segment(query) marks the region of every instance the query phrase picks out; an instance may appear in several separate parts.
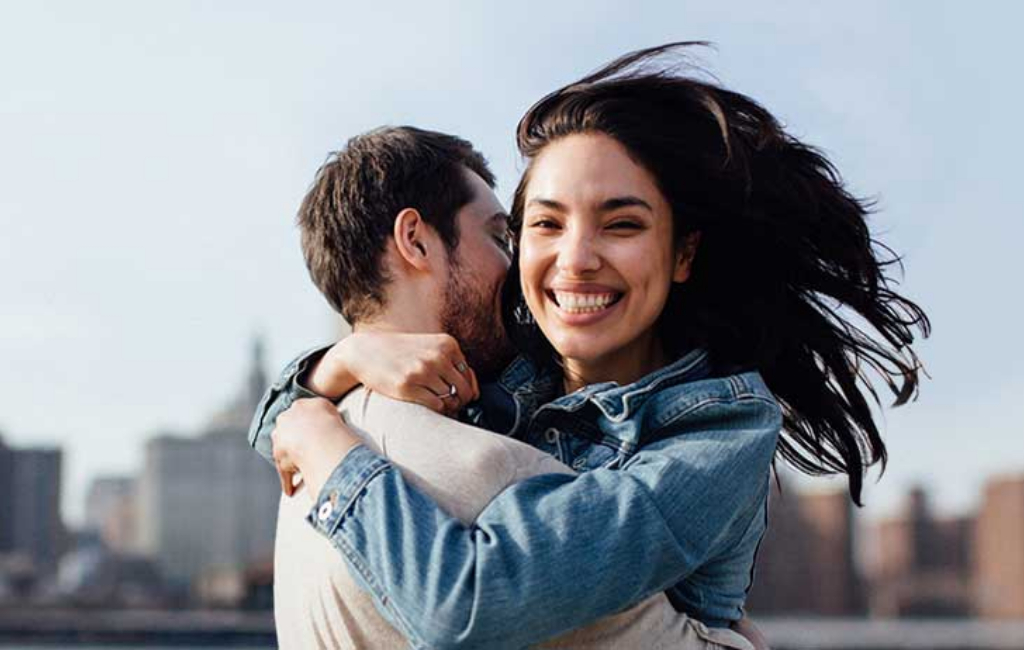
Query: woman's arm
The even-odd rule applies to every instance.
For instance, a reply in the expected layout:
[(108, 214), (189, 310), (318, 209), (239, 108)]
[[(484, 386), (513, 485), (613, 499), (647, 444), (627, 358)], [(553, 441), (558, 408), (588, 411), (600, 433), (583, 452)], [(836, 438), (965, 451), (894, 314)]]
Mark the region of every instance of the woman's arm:
[[(437, 412), (450, 414), (479, 397), (479, 388), (474, 372), (467, 364), (457, 342), (450, 336), (442, 334), (421, 334), (357, 332), (334, 344), (307, 350), (291, 361), (267, 390), (259, 403), (248, 432), (249, 444), (266, 459), (273, 464), (271, 437), (278, 416), (299, 399), (321, 397), (336, 402), (359, 384), (392, 398), (421, 404)], [(453, 384), (456, 388), (456, 395), (442, 398), (437, 395), (447, 393)], [(290, 482), (282, 476), (282, 486), (289, 492)]]
[(384, 458), (359, 445), (333, 457), (315, 453), (319, 436), (341, 436), (344, 425), (325, 408), (318, 424), (308, 418), (282, 419), (274, 438), (283, 442), (281, 453), (295, 452), (298, 464), (320, 462), (330, 470), (306, 470), (326, 477), (309, 518), (314, 527), (334, 544), (415, 647), (525, 647), (623, 609), (682, 580), (724, 547), (762, 513), (781, 416), (777, 404), (768, 399), (749, 398), (701, 403), (677, 421), (672, 436), (642, 449), (619, 470), (599, 469), (577, 476), (547, 475), (520, 481), (493, 500), (470, 527), (449, 516), (413, 486)]

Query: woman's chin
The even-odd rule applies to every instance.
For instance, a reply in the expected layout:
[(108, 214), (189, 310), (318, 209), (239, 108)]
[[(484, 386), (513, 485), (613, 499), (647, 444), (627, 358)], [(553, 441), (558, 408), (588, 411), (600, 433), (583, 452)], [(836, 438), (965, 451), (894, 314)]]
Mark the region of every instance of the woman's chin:
[(557, 342), (552, 345), (563, 361), (563, 363), (569, 363), (580, 366), (592, 366), (596, 364), (610, 352), (607, 345), (603, 345), (597, 341), (581, 341), (578, 335), (577, 337), (566, 337), (566, 340)]

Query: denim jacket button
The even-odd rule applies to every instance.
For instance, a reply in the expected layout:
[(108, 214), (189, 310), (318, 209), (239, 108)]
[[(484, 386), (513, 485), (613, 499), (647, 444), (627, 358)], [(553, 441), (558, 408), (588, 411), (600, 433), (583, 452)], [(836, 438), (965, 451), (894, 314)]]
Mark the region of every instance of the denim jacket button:
[(319, 521), (323, 522), (330, 516), (333, 511), (333, 504), (329, 501), (325, 501), (320, 507), (318, 511), (318, 517)]

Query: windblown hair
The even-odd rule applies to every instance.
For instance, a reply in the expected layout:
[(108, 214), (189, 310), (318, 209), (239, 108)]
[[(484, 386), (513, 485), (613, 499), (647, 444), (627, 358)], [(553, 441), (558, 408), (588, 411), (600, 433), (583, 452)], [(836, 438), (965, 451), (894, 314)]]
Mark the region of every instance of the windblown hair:
[(341, 151), (332, 153), (319, 171), (299, 210), (297, 221), (300, 229), (303, 254), (312, 280), (331, 305), (351, 324), (371, 318), (385, 305), (385, 289), (388, 279), (382, 264), (387, 242), (392, 236), (394, 221), (399, 212), (407, 208), (417, 209), (425, 221), (437, 231), (449, 253), (459, 241), (456, 213), (473, 199), (473, 191), (464, 174), (466, 169), (478, 175), (493, 189), (495, 180), (484, 158), (469, 142), (454, 136), (407, 126), (381, 128), (353, 137)]
[[(784, 428), (777, 451), (788, 463), (811, 475), (847, 473), (851, 499), (860, 506), (863, 476), (870, 465), (887, 462), (886, 448), (874, 420), (869, 399), (880, 402), (871, 377), (881, 378), (900, 405), (916, 397), (921, 364), (911, 346), (916, 331), (927, 337), (931, 326), (922, 308), (893, 290), (896, 280), (887, 273), (895, 266), (903, 270), (898, 256), (871, 236), (866, 221), (871, 205), (849, 194), (835, 168), (820, 151), (791, 137), (769, 112), (749, 97), (721, 88), (684, 61), (666, 65), (665, 55), (682, 53), (698, 43), (675, 43), (627, 54), (594, 73), (545, 97), (528, 110), (517, 127), (517, 144), (528, 165), (513, 198), (513, 227), (518, 236), (534, 158), (549, 144), (572, 134), (605, 134), (617, 140), (653, 176), (672, 209), (676, 244), (695, 231), (701, 235), (689, 280), (674, 285), (657, 326), (665, 346), (677, 354), (696, 346), (705, 347), (721, 372), (758, 369), (783, 408)], [(506, 323), (518, 344), (544, 361), (554, 354), (526, 311), (513, 269), (504, 299)]]

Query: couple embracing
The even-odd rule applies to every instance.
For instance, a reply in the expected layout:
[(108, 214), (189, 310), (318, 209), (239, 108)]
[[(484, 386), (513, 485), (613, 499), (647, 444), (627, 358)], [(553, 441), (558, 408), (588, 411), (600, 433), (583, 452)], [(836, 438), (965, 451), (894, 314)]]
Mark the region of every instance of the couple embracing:
[(282, 479), (275, 566), (275, 614), (281, 647), (548, 648), (761, 648), (765, 642), (743, 614), (758, 546), (765, 530), (771, 468), (777, 455), (807, 473), (846, 473), (854, 502), (859, 502), (865, 469), (886, 456), (871, 414), (866, 367), (876, 369), (901, 403), (916, 393), (919, 364), (910, 346), (916, 329), (927, 335), (928, 319), (915, 304), (893, 291), (865, 222), (866, 206), (847, 192), (822, 154), (787, 134), (768, 112), (749, 98), (659, 64), (678, 44), (632, 53), (538, 101), (519, 122), (516, 141), (527, 163), (508, 216), (493, 193), (494, 179), (483, 156), (458, 137), (407, 127), (387, 127), (353, 138), (321, 168), (300, 209), (298, 221), (309, 275), (327, 299), (354, 327), (351, 337), (304, 354), (287, 366), (257, 409), (249, 442), (275, 465)]

